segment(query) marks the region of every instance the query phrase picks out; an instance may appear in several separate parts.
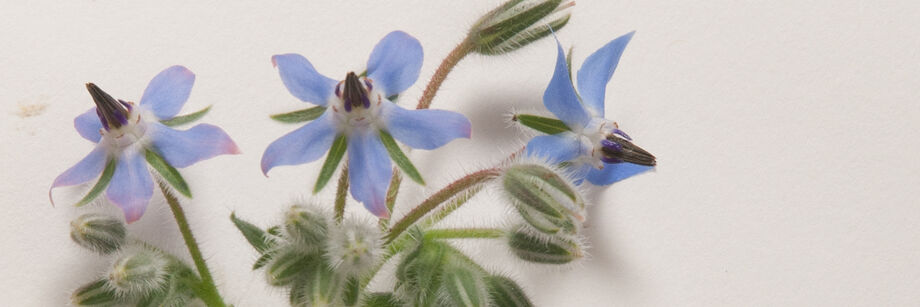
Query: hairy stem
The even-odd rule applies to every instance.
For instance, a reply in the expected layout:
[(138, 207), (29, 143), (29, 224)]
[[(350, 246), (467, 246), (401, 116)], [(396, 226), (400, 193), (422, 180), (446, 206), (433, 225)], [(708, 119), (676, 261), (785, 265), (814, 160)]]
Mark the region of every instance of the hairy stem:
[(347, 161), (343, 167), (343, 168), (337, 183), (337, 187), (335, 200), (334, 207), (335, 220), (337, 223), (341, 223), (343, 219), (344, 215), (344, 211), (346, 203), (346, 198), (349, 185), (348, 172), (348, 166)]
[(459, 62), (461, 60), (473, 50), (475, 44), (468, 38), (466, 38), (452, 50), (442, 62), (439, 66), (424, 90), (423, 94), (418, 103), (417, 109), (425, 109), (429, 108), (437, 92), (449, 73)]
[(201, 298), (207, 306), (213, 307), (218, 306), (223, 307), (225, 305), (219, 293), (213, 278), (208, 268), (197, 243), (192, 233), (184, 212), (178, 201), (178, 199), (170, 193), (164, 183), (158, 182), (160, 189), (166, 199), (178, 225), (180, 231), (193, 260), (201, 279), (200, 289), (199, 293)]
[(417, 221), (436, 208), (441, 204), (449, 200), (453, 197), (471, 188), (477, 187), (481, 184), (497, 177), (501, 174), (501, 168), (491, 168), (472, 173), (457, 180), (430, 196), (420, 204), (413, 209), (404, 217), (393, 225), (387, 235), (387, 243), (391, 242)]
[(494, 228), (450, 228), (448, 229), (434, 229), (426, 231), (425, 234), (425, 238), (444, 239), (485, 239), (500, 238), (505, 234), (505, 230)]

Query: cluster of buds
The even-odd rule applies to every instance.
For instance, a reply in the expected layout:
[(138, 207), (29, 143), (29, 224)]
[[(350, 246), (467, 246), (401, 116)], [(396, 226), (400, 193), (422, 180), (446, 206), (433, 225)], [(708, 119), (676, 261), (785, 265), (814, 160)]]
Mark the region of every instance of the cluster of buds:
[(547, 164), (537, 163), (515, 163), (505, 169), (501, 179), (501, 189), (506, 198), (515, 208), (525, 222), (512, 227), (508, 234), (508, 243), (513, 253), (521, 259), (532, 262), (555, 264), (569, 263), (582, 257), (584, 246), (579, 236), (581, 224), (585, 219), (585, 206), (583, 198), (573, 182), (554, 167)]
[(331, 213), (319, 204), (294, 204), (285, 212), (282, 224), (265, 230), (239, 219), (235, 215), (231, 217), (236, 226), (262, 255), (252, 269), (264, 268), (266, 278), (269, 284), (288, 289), (290, 303), (294, 306), (318, 306), (337, 305), (353, 306), (358, 303), (362, 294), (358, 286), (358, 280), (366, 277), (380, 259), (382, 248), (382, 236), (376, 228), (352, 219), (346, 219), (340, 223), (335, 221)]
[(80, 246), (111, 259), (112, 263), (104, 276), (75, 290), (70, 298), (74, 306), (105, 306), (131, 304), (142, 306), (184, 306), (195, 299), (195, 294), (190, 286), (198, 283), (198, 277), (189, 267), (174, 257), (145, 244), (128, 240), (124, 223), (120, 219), (100, 214), (83, 214), (71, 222), (71, 238)]

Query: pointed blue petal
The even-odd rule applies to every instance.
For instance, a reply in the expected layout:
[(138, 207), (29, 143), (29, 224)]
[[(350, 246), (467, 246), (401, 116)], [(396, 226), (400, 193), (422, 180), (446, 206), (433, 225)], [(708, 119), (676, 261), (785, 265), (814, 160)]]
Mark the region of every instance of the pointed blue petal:
[(573, 160), (579, 156), (581, 145), (573, 133), (565, 132), (554, 135), (545, 135), (534, 137), (526, 146), (526, 152), (527, 156), (536, 157), (546, 159), (551, 163), (559, 163)]
[(385, 200), (388, 187), (392, 174), (392, 169), (389, 156), (376, 131), (357, 131), (348, 136), (348, 166), (351, 194), (355, 199), (364, 204), (365, 208), (378, 217), (383, 218), (389, 218), (389, 213), (386, 207)]
[(587, 174), (586, 179), (594, 185), (608, 185), (613, 183), (630, 177), (655, 168), (650, 166), (646, 166), (629, 163), (625, 163), (605, 164), (603, 169), (592, 168)]
[(84, 138), (97, 144), (101, 138), (100, 129), (103, 129), (102, 124), (96, 112), (96, 108), (94, 107), (86, 112), (78, 116), (74, 120), (74, 125), (79, 134)]
[(385, 100), (382, 105), (384, 109), (381, 115), (387, 130), (395, 139), (413, 148), (430, 150), (440, 147), (454, 139), (462, 137), (469, 138), (471, 134), (471, 123), (466, 117), (459, 113), (442, 110), (408, 110)]
[(172, 118), (179, 112), (189, 96), (195, 80), (195, 75), (185, 67), (176, 65), (168, 68), (162, 71), (151, 80), (144, 92), (139, 104), (151, 110), (157, 118), (163, 120)]
[(150, 174), (147, 168), (145, 159), (142, 154), (134, 152), (126, 151), (118, 160), (111, 182), (106, 190), (106, 198), (124, 211), (126, 221), (129, 223), (134, 222), (142, 216), (153, 194), (153, 182)]
[(322, 106), (326, 105), (328, 100), (332, 94), (337, 81), (329, 78), (317, 72), (313, 66), (306, 58), (301, 55), (291, 53), (272, 56), (271, 60), (274, 66), (278, 68), (282, 81), (291, 94), (300, 100)]
[(99, 176), (105, 167), (107, 160), (106, 145), (97, 146), (97, 147), (75, 165), (65, 171), (56, 178), (49, 189), (49, 198), (51, 198), (51, 191), (56, 187), (76, 185), (87, 182)]
[(610, 42), (589, 56), (583, 64), (577, 73), (578, 89), (580, 95), (585, 105), (592, 109), (596, 116), (600, 117), (604, 117), (604, 106), (606, 86), (613, 74), (618, 64), (620, 58), (625, 48), (633, 36), (635, 32), (631, 32)]
[(223, 154), (238, 154), (239, 150), (231, 138), (219, 127), (207, 124), (199, 124), (187, 130), (176, 130), (155, 122), (150, 124), (148, 132), (152, 143), (153, 149), (165, 159), (172, 167), (183, 168), (202, 160), (208, 159)]
[(263, 154), (261, 162), (261, 167), (263, 174), (267, 174), (269, 170), (276, 166), (285, 165), (296, 165), (311, 162), (323, 156), (330, 148), (337, 132), (332, 121), (333, 119), (330, 111), (326, 111), (318, 118), (302, 127), (283, 136), (269, 145)]
[(417, 39), (402, 31), (394, 31), (385, 36), (375, 47), (372, 52), (367, 64), (367, 77), (373, 81), (373, 85), (383, 91), (387, 97), (402, 92), (414, 83), (418, 78), (423, 59), (423, 50)]
[(569, 76), (565, 55), (561, 46), (557, 39), (557, 59), (553, 76), (547, 88), (544, 93), (543, 100), (545, 106), (571, 129), (576, 130), (583, 128), (590, 121), (590, 116), (587, 111), (579, 100)]

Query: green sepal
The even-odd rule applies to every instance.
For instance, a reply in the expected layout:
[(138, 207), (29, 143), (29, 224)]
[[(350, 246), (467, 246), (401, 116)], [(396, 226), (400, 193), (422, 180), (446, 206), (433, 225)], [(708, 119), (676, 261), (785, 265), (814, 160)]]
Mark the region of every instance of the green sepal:
[(488, 55), (503, 54), (523, 47), (533, 42), (548, 36), (549, 35), (565, 26), (570, 19), (570, 15), (565, 15), (564, 17), (554, 20), (547, 24), (539, 25), (521, 32), (510, 38), (498, 45), (493, 46), (490, 50), (479, 50), (480, 53)]
[(380, 139), (387, 150), (391, 158), (400, 169), (411, 179), (421, 185), (425, 185), (425, 182), (418, 171), (409, 159), (403, 152), (399, 146), (388, 132), (381, 130), (380, 133)]
[(115, 290), (107, 285), (106, 279), (101, 279), (82, 286), (74, 291), (71, 297), (71, 304), (75, 306), (109, 306), (116, 305), (120, 303), (127, 303)]
[(158, 154), (151, 150), (147, 149), (146, 152), (145, 157), (149, 165), (155, 169), (163, 178), (165, 181), (177, 191), (188, 198), (193, 197), (186, 182), (179, 172)]
[(271, 248), (273, 244), (270, 243), (271, 238), (269, 234), (264, 231), (260, 228), (235, 216), (235, 212), (232, 212), (230, 218), (234, 224), (252, 246), (260, 253), (264, 253)]
[(354, 306), (358, 304), (361, 292), (361, 288), (360, 281), (355, 277), (349, 277), (344, 285), (342, 301), (347, 306)]
[(275, 286), (284, 286), (292, 284), (301, 277), (303, 273), (311, 269), (312, 266), (321, 261), (319, 255), (315, 254), (304, 254), (298, 251), (291, 249), (278, 252), (268, 265), (265, 272), (269, 284)]
[(200, 281), (193, 271), (184, 264), (177, 260), (173, 260), (167, 269), (168, 273), (166, 277), (165, 285), (158, 290), (150, 293), (140, 299), (136, 306), (141, 307), (178, 306), (188, 306), (190, 301), (194, 299), (196, 295), (195, 291), (200, 285)]
[(79, 207), (87, 204), (91, 202), (103, 192), (110, 182), (113, 176), (117, 163), (116, 159), (110, 159), (106, 165), (98, 181), (90, 190), (80, 201), (75, 204), (75, 206)]
[(564, 264), (583, 257), (584, 253), (581, 246), (576, 239), (570, 237), (555, 235), (551, 236), (539, 235), (518, 228), (509, 238), (509, 245), (514, 254), (521, 259), (532, 262), (550, 264)]
[(316, 106), (309, 108), (305, 109), (286, 113), (282, 113), (271, 115), (270, 117), (275, 120), (284, 123), (300, 123), (310, 121), (315, 119), (321, 116), (326, 109), (326, 107), (322, 106)]
[(378, 293), (370, 293), (364, 298), (362, 306), (365, 307), (401, 307), (406, 305), (399, 300), (391, 293)]
[(321, 169), (313, 190), (313, 195), (323, 189), (330, 179), (343, 158), (347, 148), (347, 139), (344, 134), (336, 137), (327, 155), (327, 157)]
[(485, 282), (489, 293), (491, 304), (490, 306), (499, 307), (528, 307), (533, 306), (533, 304), (518, 284), (509, 278), (502, 276), (493, 276), (495, 275), (486, 277)]
[[(484, 283), (483, 278), (479, 272), (464, 265), (451, 265), (444, 273), (444, 287), (448, 295), (454, 306), (474, 307), (487, 306), (488, 302), (488, 294)], [(451, 261), (454, 262), (463, 262), (461, 261)]]
[(254, 264), (253, 265), (252, 270), (257, 270), (263, 267), (271, 261), (275, 254), (275, 251), (268, 251), (258, 258)]
[(563, 132), (571, 131), (569, 127), (566, 126), (564, 122), (558, 119), (526, 114), (516, 114), (512, 117), (512, 121), (517, 121), (523, 125), (543, 133), (550, 134), (555, 134)]
[[(499, 54), (504, 52), (496, 52), (493, 47), (501, 44), (517, 36), (540, 20), (549, 15), (559, 6), (562, 0), (550, 0), (529, 8), (527, 10), (516, 13), (512, 17), (484, 27), (480, 24), (476, 25), (472, 34), (478, 35), (475, 38), (476, 42), (479, 47), (478, 52), (485, 54)], [(483, 22), (491, 18), (495, 18), (506, 11), (511, 9), (522, 1), (514, 0), (508, 2), (486, 16), (479, 22)]]
[(201, 118), (208, 113), (212, 106), (209, 106), (205, 108), (196, 112), (184, 115), (174, 117), (170, 119), (166, 120), (161, 120), (160, 123), (169, 127), (173, 127), (189, 123), (196, 121)]

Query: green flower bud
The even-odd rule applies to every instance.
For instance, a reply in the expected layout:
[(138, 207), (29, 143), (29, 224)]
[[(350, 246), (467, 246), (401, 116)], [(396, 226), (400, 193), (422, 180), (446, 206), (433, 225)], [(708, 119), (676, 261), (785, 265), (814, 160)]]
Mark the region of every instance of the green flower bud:
[(513, 165), (506, 170), (501, 182), (504, 193), (517, 210), (530, 226), (544, 233), (555, 234), (562, 232), (570, 234), (576, 234), (580, 221), (584, 220), (584, 202), (572, 183), (549, 167), (538, 164), (525, 163)]
[(70, 223), (71, 229), (71, 237), (74, 242), (83, 247), (103, 255), (112, 253), (117, 250), (124, 244), (126, 235), (125, 225), (121, 220), (101, 214), (84, 214), (75, 219)]
[(297, 204), (293, 206), (285, 213), (284, 226), (285, 233), (295, 247), (306, 253), (312, 253), (322, 249), (326, 241), (330, 223), (329, 214), (317, 206)]
[(346, 220), (342, 225), (333, 225), (334, 230), (330, 235), (329, 241), (327, 242), (326, 255), (335, 271), (345, 276), (362, 276), (372, 270), (375, 266), (382, 251), (381, 235), (378, 228), (366, 223), (360, 223), (354, 220)]
[(473, 43), (473, 51), (487, 55), (494, 55), (506, 53), (520, 48), (532, 42), (549, 35), (554, 31), (562, 28), (569, 20), (570, 14), (566, 9), (574, 5), (574, 1), (563, 3), (563, 0), (511, 0), (481, 17), (471, 29), (468, 37)]
[(556, 264), (564, 264), (583, 257), (583, 244), (576, 239), (560, 235), (549, 235), (534, 233), (522, 227), (518, 227), (509, 235), (509, 245), (516, 256), (524, 260), (537, 263)]
[(167, 273), (166, 280), (163, 287), (156, 291), (150, 293), (140, 299), (136, 306), (141, 307), (190, 306), (195, 298), (194, 287), (197, 287), (200, 281), (195, 273), (187, 266), (183, 263), (173, 260), (167, 268)]
[(324, 263), (318, 263), (315, 265), (310, 266), (308, 270), (301, 272), (302, 277), (295, 281), (291, 289), (290, 296), (290, 302), (292, 306), (300, 307), (301, 306), (338, 306), (342, 304), (337, 299), (340, 292), (341, 283), (336, 274), (329, 266)]
[(398, 265), (396, 275), (397, 279), (396, 288), (401, 298), (411, 306), (438, 306), (442, 291), (443, 271), (448, 258), (450, 246), (440, 241), (428, 240), (421, 242), (415, 249), (403, 257), (402, 262)]
[(127, 297), (134, 297), (144, 295), (156, 291), (161, 290), (165, 283), (169, 261), (162, 253), (142, 246), (132, 246), (122, 250), (114, 262), (108, 275), (108, 283), (115, 291)]
[(75, 306), (109, 306), (116, 305), (120, 303), (124, 303), (121, 298), (115, 290), (108, 286), (108, 282), (104, 279), (101, 279), (85, 285), (75, 290), (71, 297), (71, 303)]
[(291, 284), (304, 275), (306, 270), (311, 270), (311, 267), (322, 261), (318, 254), (305, 254), (301, 251), (291, 248), (283, 250), (279, 250), (271, 259), (266, 269), (266, 276), (268, 283), (274, 286), (283, 286)]
[(448, 304), (445, 305), (470, 307), (477, 306), (488, 306), (489, 294), (486, 287), (483, 274), (478, 270), (462, 264), (466, 259), (456, 261), (451, 261), (445, 269), (443, 286), (446, 291)]
[(533, 304), (518, 284), (509, 278), (502, 276), (493, 275), (486, 277), (485, 281), (489, 294), (491, 303), (490, 306), (497, 307), (526, 307), (533, 306)]

